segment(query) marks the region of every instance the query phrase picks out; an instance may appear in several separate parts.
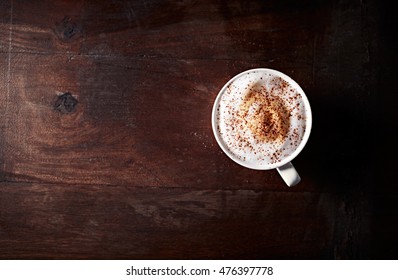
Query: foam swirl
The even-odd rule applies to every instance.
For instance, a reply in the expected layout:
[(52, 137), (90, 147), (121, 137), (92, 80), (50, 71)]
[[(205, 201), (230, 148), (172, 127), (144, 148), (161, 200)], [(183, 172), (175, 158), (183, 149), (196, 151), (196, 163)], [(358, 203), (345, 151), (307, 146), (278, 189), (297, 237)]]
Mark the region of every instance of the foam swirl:
[(282, 160), (292, 154), (302, 141), (306, 128), (306, 109), (301, 94), (291, 85), (279, 76), (262, 72), (251, 72), (231, 81), (227, 86), (222, 96), (217, 110), (218, 132), (223, 141), (233, 155), (243, 161), (252, 163), (258, 166), (266, 167)]

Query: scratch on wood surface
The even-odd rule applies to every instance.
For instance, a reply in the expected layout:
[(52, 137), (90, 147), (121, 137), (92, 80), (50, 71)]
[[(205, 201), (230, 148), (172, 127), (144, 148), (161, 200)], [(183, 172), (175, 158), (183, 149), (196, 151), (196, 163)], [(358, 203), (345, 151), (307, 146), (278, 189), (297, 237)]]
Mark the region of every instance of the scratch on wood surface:
[(130, 3), (127, 3), (128, 8), (127, 15), (129, 22), (132, 22), (136, 17), (136, 15), (133, 8)]
[(13, 0), (11, 0), (10, 3), (10, 18), (9, 35), (9, 39), (8, 56), (8, 60), (7, 79), (7, 101), (9, 100), (10, 92), (11, 74), (11, 60), (12, 42), (13, 23)]
[(313, 42), (313, 55), (312, 72), (312, 84), (315, 85), (315, 74), (316, 76), (315, 70), (316, 66), (315, 68), (316, 60), (316, 42), (317, 38), (316, 34), (315, 34)]

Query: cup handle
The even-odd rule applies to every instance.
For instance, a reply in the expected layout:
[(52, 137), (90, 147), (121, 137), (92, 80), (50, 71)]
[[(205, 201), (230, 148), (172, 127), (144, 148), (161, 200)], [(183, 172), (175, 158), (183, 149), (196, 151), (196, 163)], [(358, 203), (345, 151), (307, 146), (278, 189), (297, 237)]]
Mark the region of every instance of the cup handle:
[(295, 185), (299, 183), (301, 179), (299, 175), (294, 167), (291, 162), (288, 163), (278, 168), (277, 169), (280, 175), (288, 186), (290, 187)]

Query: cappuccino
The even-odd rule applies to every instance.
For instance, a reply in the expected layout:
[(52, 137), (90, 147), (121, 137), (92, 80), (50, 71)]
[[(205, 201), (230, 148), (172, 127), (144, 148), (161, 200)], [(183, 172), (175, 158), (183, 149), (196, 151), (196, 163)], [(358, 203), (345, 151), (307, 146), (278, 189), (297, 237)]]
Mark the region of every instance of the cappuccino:
[(223, 146), (227, 149), (230, 155), (247, 165), (267, 169), (289, 157), (296, 151), (303, 139), (306, 129), (306, 108), (303, 96), (296, 85), (290, 83), (275, 71), (259, 71), (250, 71), (238, 76), (230, 81), (225, 87), (215, 108), (215, 118), (216, 129)]

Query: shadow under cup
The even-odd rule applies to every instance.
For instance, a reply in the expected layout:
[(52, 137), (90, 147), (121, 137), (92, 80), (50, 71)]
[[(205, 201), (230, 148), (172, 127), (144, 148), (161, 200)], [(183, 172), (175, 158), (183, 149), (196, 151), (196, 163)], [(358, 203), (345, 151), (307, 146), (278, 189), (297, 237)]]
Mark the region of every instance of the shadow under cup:
[[(293, 79), (278, 71), (266, 68), (250, 69), (239, 74), (226, 83), (220, 91), (214, 103), (212, 114), (212, 126), (215, 137), (222, 150), (235, 162), (245, 167), (258, 170), (267, 170), (277, 168), (282, 177), (288, 185), (295, 185), (300, 179), (290, 162), (301, 152), (308, 140), (312, 125), (312, 115), (309, 102), (303, 90)], [(290, 178), (283, 177), (289, 173)]]

